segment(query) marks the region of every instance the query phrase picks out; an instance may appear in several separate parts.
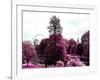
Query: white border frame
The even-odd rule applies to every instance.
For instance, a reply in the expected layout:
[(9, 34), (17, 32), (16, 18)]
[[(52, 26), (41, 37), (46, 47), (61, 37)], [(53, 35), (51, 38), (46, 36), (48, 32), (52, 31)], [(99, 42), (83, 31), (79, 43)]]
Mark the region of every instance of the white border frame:
[[(46, 78), (55, 77), (62, 76), (60, 77), (65, 77), (65, 76), (69, 79), (75, 80), (74, 76), (79, 76), (79, 75), (81, 76), (92, 75), (96, 74), (97, 70), (96, 66), (97, 66), (96, 60), (97, 62), (96, 55), (96, 42), (95, 44), (96, 38), (96, 18), (95, 20), (96, 16), (96, 8), (92, 6), (86, 6), (82, 7), (84, 6), (69, 5), (53, 4), (49, 4), (43, 3), (40, 5), (36, 3), (32, 4), (34, 3), (26, 3), (28, 4), (24, 3), (20, 2), (21, 3), (13, 2), (12, 5), (12, 15), (11, 19), (12, 23), (12, 51), (11, 58), (12, 56), (11, 63), (12, 65), (11, 70), (11, 75), (13, 80), (17, 79), (17, 80), (21, 79), (22, 80), (32, 79), (32, 80), (36, 78), (37, 80), (41, 80)], [(90, 55), (91, 53), (90, 60), (90, 66), (82, 67), (75, 67), (71, 68), (69, 66), (66, 70), (66, 68), (57, 68), (41, 69), (34, 69), (22, 70), (22, 63), (21, 63), (22, 61), (20, 53), (21, 55), (21, 43), (20, 45), (22, 34), (21, 36), (22, 30), (21, 30), (22, 28), (20, 27), (24, 26), (22, 24), (22, 20), (23, 16), (22, 18), (23, 11), (31, 10), (48, 11), (48, 7), (50, 11), (63, 12), (70, 12), (74, 13), (75, 12), (81, 14), (79, 13), (83, 14), (87, 14), (91, 15), (91, 26), (92, 26), (90, 30)], [(78, 78), (75, 79), (79, 80)], [(71, 77), (72, 75), (73, 77), (73, 78)], [(82, 78), (81, 80), (83, 80)], [(93, 36), (95, 37), (92, 37)]]

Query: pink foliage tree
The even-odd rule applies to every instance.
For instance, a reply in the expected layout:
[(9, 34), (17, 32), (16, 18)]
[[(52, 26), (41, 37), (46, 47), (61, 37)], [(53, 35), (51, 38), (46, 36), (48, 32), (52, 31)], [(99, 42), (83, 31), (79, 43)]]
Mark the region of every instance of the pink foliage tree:
[(24, 64), (24, 60), (26, 64), (27, 62), (27, 66), (28, 68), (28, 64), (32, 59), (35, 54), (35, 50), (34, 47), (30, 41), (26, 41), (22, 42), (22, 59)]

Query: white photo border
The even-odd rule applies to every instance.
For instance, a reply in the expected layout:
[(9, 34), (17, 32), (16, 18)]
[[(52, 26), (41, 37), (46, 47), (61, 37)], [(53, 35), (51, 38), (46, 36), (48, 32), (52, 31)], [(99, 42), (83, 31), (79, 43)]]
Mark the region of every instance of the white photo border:
[[(51, 6), (32, 5), (18, 4), (15, 5), (17, 6), (14, 6), (12, 13), (13, 17), (12, 15), (12, 55), (11, 53), (12, 59), (11, 72), (12, 80), (15, 80), (15, 78), (21, 78), (23, 79), (21, 80), (38, 78), (47, 77), (45, 78), (49, 77), (66, 76), (66, 77), (69, 76), (73, 76), (77, 75), (75, 76), (82, 75), (95, 74), (97, 71), (97, 67), (96, 69), (97, 63), (94, 61), (97, 61), (96, 56), (96, 42), (95, 44), (96, 38), (96, 21), (95, 23), (96, 19), (96, 9), (92, 7), (91, 8), (89, 7), (90, 8), (86, 7), (88, 8), (80, 7), (71, 7), (65, 6), (67, 7), (59, 6), (61, 7), (57, 6), (53, 6), (49, 5)], [(65, 12), (66, 14), (66, 12), (62, 10), (63, 11), (60, 11), (58, 9), (65, 9), (63, 10), (68, 9), (67, 13), (71, 13), (75, 12), (77, 13), (80, 14), (86, 14), (91, 15), (91, 27), (92, 25), (90, 32), (90, 53), (92, 53), (92, 56), (90, 56), (90, 66), (82, 67), (60, 68), (55, 68), (41, 69), (43, 68), (39, 69), (28, 69), (22, 70), (22, 60), (21, 56), (22, 57), (20, 53), (21, 53), (21, 48), (18, 48), (18, 46), (21, 47), (20, 41), (21, 42), (22, 42), (22, 38), (23, 34), (22, 36), (23, 31), (22, 33), (23, 19), (23, 12), (26, 11), (32, 11), (36, 8), (37, 11), (45, 11), (43, 12), (47, 11), (46, 8), (48, 8), (49, 6), (49, 9), (51, 9), (51, 12), (54, 12), (56, 13), (59, 12), (63, 13)], [(54, 9), (54, 10), (54, 11), (53, 11), (52, 9)], [(55, 10), (57, 10), (58, 10), (58, 11), (56, 11)], [(75, 11), (80, 11), (78, 12)], [(91, 36), (93, 35), (94, 37)], [(92, 46), (91, 44), (92, 42)], [(70, 12), (71, 11), (73, 12)]]

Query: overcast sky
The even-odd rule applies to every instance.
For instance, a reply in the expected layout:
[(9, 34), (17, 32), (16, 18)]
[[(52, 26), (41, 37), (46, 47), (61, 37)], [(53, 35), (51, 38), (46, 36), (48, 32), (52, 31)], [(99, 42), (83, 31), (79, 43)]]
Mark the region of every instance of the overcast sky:
[(90, 25), (90, 16), (85, 14), (69, 14), (65, 13), (67, 14), (59, 13), (53, 13), (37, 12), (24, 12), (23, 15), (23, 40), (31, 40), (31, 41), (37, 38), (37, 39), (41, 39), (46, 37), (47, 39), (49, 35), (47, 28), (49, 25), (50, 18), (54, 15), (57, 15), (55, 16), (59, 17), (60, 21), (60, 23), (63, 29), (62, 33), (63, 37), (69, 40), (70, 38), (74, 38), (76, 41), (79, 36), (79, 38), (87, 31), (88, 31), (91, 26)]

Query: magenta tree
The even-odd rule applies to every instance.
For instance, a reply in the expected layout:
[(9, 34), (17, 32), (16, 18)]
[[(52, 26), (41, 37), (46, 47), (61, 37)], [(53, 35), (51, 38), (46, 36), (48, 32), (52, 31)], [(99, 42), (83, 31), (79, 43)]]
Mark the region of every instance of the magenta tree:
[(34, 57), (35, 51), (34, 47), (30, 41), (25, 41), (23, 42), (22, 43), (22, 61), (23, 63), (27, 63), (27, 68), (28, 66), (28, 64), (32, 59)]

